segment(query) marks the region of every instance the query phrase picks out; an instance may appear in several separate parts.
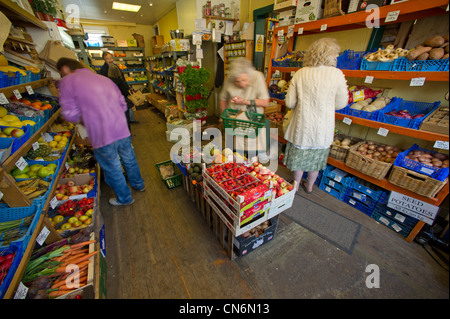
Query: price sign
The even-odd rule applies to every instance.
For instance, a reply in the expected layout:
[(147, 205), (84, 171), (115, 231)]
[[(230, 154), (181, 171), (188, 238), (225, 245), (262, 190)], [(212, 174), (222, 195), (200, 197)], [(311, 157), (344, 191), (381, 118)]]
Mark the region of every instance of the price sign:
[(410, 84), (410, 86), (423, 86), (425, 82), (426, 78), (424, 77), (421, 77), (417, 78), (412, 78)]
[(20, 90), (17, 89), (13, 90), (13, 93), (18, 100), (22, 98), (22, 96), (19, 91)]
[(436, 141), (434, 145), (434, 148), (442, 149), (447, 150), (449, 150), (449, 142), (447, 141)]
[(31, 86), (27, 85), (29, 86), (26, 86), (26, 90), (29, 95), (33, 95), (34, 93), (34, 91)]
[(27, 295), (29, 288), (25, 286), (22, 282), (19, 282), (19, 283), (18, 287), (14, 296), (14, 299), (25, 299)]
[(57, 206), (58, 202), (57, 198), (56, 197), (55, 195), (51, 200), (49, 204), (50, 204), (51, 208), (53, 209)]
[(38, 142), (34, 142), (32, 145), (34, 151), (37, 151), (35, 150), (39, 149), (39, 143)]
[(50, 232), (48, 228), (44, 226), (43, 227), (41, 231), (38, 236), (37, 235), (36, 242), (41, 246), (42, 246), (47, 238)]
[(15, 165), (19, 170), (23, 171), (24, 169), (28, 164), (24, 159), (23, 157), (20, 157), (18, 161), (15, 164)]
[(3, 94), (5, 93), (0, 93), (0, 104), (8, 104), (9, 102), (5, 95)]
[(374, 79), (374, 76), (366, 76), (365, 81), (365, 83), (372, 84)]
[(48, 133), (43, 133), (42, 135), (44, 142), (49, 142), (53, 141), (53, 137)]
[(343, 123), (344, 123), (348, 125), (351, 125), (352, 121), (352, 119), (345, 117), (344, 116)]
[(385, 21), (385, 23), (389, 22), (393, 22), (397, 20), (400, 13), (400, 10), (396, 10), (398, 11), (392, 11), (387, 14)]
[(327, 24), (323, 24), (322, 26), (321, 24), (320, 31), (326, 31), (327, 29)]
[(0, 190), (0, 201), (4, 195)]
[(299, 35), (303, 34), (304, 30), (303, 26), (302, 28), (299, 28), (297, 32), (298, 34)]
[(388, 135), (389, 131), (388, 129), (383, 128), (379, 128), (378, 132), (376, 133), (379, 135), (386, 137)]

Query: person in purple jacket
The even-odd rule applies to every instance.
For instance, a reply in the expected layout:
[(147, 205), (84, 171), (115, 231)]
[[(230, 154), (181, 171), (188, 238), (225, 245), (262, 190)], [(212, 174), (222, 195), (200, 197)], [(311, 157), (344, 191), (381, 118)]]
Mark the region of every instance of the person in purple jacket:
[(94, 155), (104, 173), (106, 183), (113, 189), (117, 197), (109, 200), (110, 204), (115, 206), (128, 205), (134, 203), (130, 187), (128, 186), (122, 170), (122, 162), (131, 187), (139, 191), (145, 191), (145, 184), (140, 171), (131, 142), (131, 136), (126, 117), (124, 113), (127, 107), (124, 97), (114, 82), (108, 78), (95, 73), (85, 68), (79, 61), (68, 58), (60, 58), (57, 63), (57, 68), (62, 78), (59, 83), (59, 100), (61, 107), (61, 113), (64, 119), (73, 123), (80, 123), (84, 125), (89, 139), (94, 149)]

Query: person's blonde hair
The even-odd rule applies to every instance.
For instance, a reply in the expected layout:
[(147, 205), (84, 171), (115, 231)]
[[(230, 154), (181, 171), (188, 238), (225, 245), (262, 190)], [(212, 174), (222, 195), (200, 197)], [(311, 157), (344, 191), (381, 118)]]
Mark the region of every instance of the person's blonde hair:
[(233, 61), (230, 65), (230, 71), (228, 75), (230, 81), (234, 81), (240, 76), (243, 74), (247, 74), (247, 75), (251, 76), (255, 69), (252, 63), (252, 62), (245, 58), (241, 57)]
[(337, 63), (337, 57), (340, 51), (340, 47), (336, 39), (332, 38), (323, 38), (318, 40), (311, 44), (306, 53), (303, 60), (303, 66), (305, 67), (328, 66), (332, 66), (336, 67)]

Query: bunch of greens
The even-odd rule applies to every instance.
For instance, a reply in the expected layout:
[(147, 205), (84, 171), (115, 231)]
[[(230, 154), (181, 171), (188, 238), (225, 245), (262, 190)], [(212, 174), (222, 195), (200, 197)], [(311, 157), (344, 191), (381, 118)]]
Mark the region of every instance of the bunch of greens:
[(202, 67), (198, 69), (188, 65), (184, 71), (184, 72), (179, 75), (180, 80), (183, 85), (185, 90), (186, 100), (185, 106), (190, 113), (194, 113), (198, 110), (202, 110), (206, 108), (208, 104), (207, 98), (209, 93), (209, 91), (204, 85), (208, 80), (210, 76), (210, 72), (206, 69)]

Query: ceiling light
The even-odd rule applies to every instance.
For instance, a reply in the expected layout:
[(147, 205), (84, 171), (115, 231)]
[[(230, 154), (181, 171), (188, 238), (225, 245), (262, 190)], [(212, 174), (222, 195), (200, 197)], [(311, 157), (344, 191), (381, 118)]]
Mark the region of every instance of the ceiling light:
[(152, 4), (150, 1), (149, 6), (153, 6), (153, 2)]
[(126, 3), (113, 2), (112, 9), (126, 11), (137, 12), (140, 10), (141, 6), (137, 5), (126, 4)]

